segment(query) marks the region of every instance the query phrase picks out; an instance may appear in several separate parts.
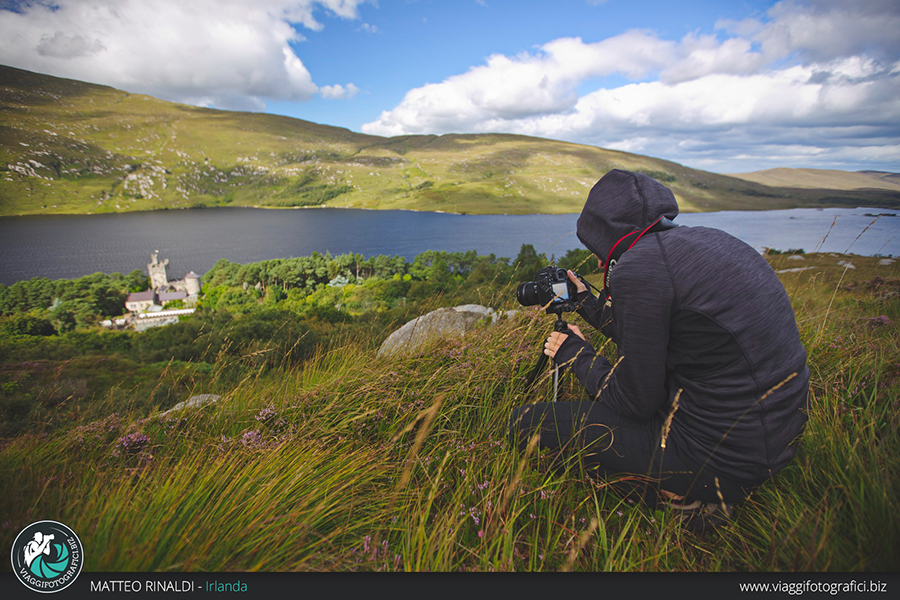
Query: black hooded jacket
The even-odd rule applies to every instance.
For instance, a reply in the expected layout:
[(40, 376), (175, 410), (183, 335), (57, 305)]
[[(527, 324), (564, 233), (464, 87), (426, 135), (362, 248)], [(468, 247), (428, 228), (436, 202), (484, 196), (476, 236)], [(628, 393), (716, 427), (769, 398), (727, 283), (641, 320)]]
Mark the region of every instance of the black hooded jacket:
[[(569, 365), (591, 396), (631, 419), (663, 422), (673, 414), (665, 445), (721, 476), (741, 485), (757, 486), (787, 464), (795, 452), (792, 443), (805, 426), (809, 372), (792, 308), (782, 284), (764, 258), (743, 242), (717, 229), (683, 226), (645, 234), (621, 256), (609, 276), (609, 303), (582, 293), (582, 317), (616, 343), (618, 358), (615, 368), (582, 340), (570, 334), (556, 353), (556, 364)], [(626, 234), (646, 229), (661, 217), (674, 218), (679, 211), (673, 193), (650, 177), (614, 169), (593, 187), (577, 225), (578, 237), (590, 251), (606, 261), (613, 246)], [(630, 246), (636, 236), (625, 239)]]

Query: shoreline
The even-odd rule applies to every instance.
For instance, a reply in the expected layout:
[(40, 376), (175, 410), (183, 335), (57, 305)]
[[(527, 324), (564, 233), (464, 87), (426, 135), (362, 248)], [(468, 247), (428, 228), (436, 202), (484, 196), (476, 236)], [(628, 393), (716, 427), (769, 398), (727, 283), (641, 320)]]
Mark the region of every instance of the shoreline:
[[(86, 216), (95, 217), (109, 215), (148, 214), (173, 211), (246, 209), (280, 211), (305, 210), (353, 210), (377, 212), (393, 212), (427, 213), (463, 216), (544, 216), (577, 215), (581, 212), (538, 212), (516, 213), (494, 212), (479, 213), (401, 208), (380, 208), (345, 206), (328, 206), (324, 205), (287, 207), (249, 205), (247, 206), (213, 206), (169, 207), (141, 210), (73, 213), (58, 212), (48, 213), (29, 213), (9, 215), (0, 215), (0, 219), (31, 217), (73, 217)], [(689, 210), (679, 211), (679, 215), (687, 214), (736, 213), (770, 213), (794, 210), (822, 211), (827, 210), (864, 210), (873, 211), (873, 214), (865, 214), (873, 217), (893, 217), (900, 216), (900, 205), (896, 208), (879, 208), (867, 206), (824, 206), (820, 207), (795, 206), (783, 208), (765, 209), (740, 208), (700, 211)], [(890, 214), (892, 210), (896, 214)]]

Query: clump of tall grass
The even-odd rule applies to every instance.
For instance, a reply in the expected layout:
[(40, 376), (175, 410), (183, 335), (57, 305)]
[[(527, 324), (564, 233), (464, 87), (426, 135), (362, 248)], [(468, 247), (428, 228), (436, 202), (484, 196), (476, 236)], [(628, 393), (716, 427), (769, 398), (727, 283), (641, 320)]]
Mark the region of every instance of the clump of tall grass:
[[(900, 558), (898, 405), (900, 401), (900, 315), (896, 299), (878, 299), (838, 282), (839, 272), (826, 271), (785, 275), (813, 372), (808, 424), (794, 462), (741, 506), (733, 523), (703, 538), (681, 529), (670, 514), (643, 506), (574, 468), (553, 470), (534, 445), (515, 452), (505, 438), (511, 409), (550, 393), (546, 377), (528, 394), (523, 381), (553, 324), (548, 316), (531, 310), (458, 338), (443, 339), (410, 356), (376, 357), (371, 339), (351, 336), (319, 352), (302, 366), (248, 373), (242, 381), (210, 379), (220, 401), (196, 410), (160, 415), (109, 405), (108, 416), (45, 435), (17, 436), (0, 448), (0, 535), (12, 536), (33, 520), (55, 518), (74, 528), (85, 545), (88, 571), (194, 570), (537, 571), (894, 570)], [(561, 396), (582, 398), (578, 385), (566, 378)], [(883, 315), (887, 324), (871, 325), (869, 318)]]

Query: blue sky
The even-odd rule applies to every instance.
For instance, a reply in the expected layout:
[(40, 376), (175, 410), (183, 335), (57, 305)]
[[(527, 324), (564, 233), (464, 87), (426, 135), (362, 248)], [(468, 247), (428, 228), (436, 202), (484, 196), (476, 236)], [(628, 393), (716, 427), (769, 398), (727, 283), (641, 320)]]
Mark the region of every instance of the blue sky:
[(893, 0), (684, 0), (677, 2), (650, 0), (378, 0), (56, 0), (52, 3), (0, 1), (0, 62), (25, 69), (104, 84), (173, 101), (225, 109), (266, 111), (376, 135), (509, 131), (645, 154), (716, 172), (744, 172), (780, 166), (900, 171), (900, 4)]
[(374, 119), (386, 108), (398, 104), (408, 90), (429, 83), (436, 83), (481, 64), (492, 54), (514, 56), (552, 40), (568, 37), (580, 37), (587, 41), (598, 41), (631, 29), (649, 29), (676, 40), (691, 32), (714, 33), (713, 27), (720, 18), (741, 18), (764, 11), (772, 2), (690, 0), (680, 3), (677, 11), (672, 10), (673, 3), (659, 0), (642, 2), (637, 10), (633, 1), (613, 0), (593, 4), (585, 0), (534, 1), (418, 0), (382, 1), (377, 4), (361, 4), (358, 9), (361, 19), (350, 21), (326, 13), (321, 16), (323, 31), (303, 33), (308, 40), (290, 45), (307, 67), (325, 82), (353, 81), (362, 91), (351, 106), (314, 101), (306, 105), (279, 104), (277, 112), (358, 130), (361, 125)]
[(304, 31), (307, 40), (290, 45), (310, 70), (324, 81), (351, 81), (362, 90), (349, 105), (315, 100), (305, 105), (279, 103), (268, 107), (269, 111), (358, 130), (364, 123), (374, 120), (382, 111), (399, 103), (407, 91), (426, 83), (435, 83), (482, 63), (492, 54), (516, 55), (554, 39), (573, 37), (594, 41), (610, 37), (629, 29), (652, 29), (667, 37), (678, 39), (691, 32), (713, 33), (713, 27), (720, 18), (739, 18), (762, 11), (773, 2), (730, 2), (694, 0), (680, 3), (677, 11), (671, 10), (673, 3), (662, 1), (643, 2), (637, 11), (631, 2), (610, 0), (593, 4), (584, 0), (528, 1), (423, 0), (415, 1), (402, 0), (359, 5), (359, 19), (350, 21), (325, 12), (320, 18), (324, 28), (319, 32)]

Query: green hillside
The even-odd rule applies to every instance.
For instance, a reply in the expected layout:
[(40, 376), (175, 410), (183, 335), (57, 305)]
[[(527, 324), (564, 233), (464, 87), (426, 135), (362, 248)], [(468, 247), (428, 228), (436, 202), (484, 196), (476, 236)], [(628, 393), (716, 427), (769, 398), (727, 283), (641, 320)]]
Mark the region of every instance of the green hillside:
[(830, 190), (775, 187), (692, 169), (664, 160), (553, 140), (502, 134), (380, 137), (275, 115), (214, 110), (171, 103), (110, 88), (0, 66), (0, 214), (94, 213), (208, 206), (244, 206), (283, 207), (316, 206), (422, 210), (485, 214), (500, 213), (579, 213), (589, 188), (613, 167), (645, 172), (672, 187), (684, 211), (839, 206), (900, 207), (900, 190)]
[(736, 174), (732, 176), (770, 186), (778, 186), (800, 188), (826, 188), (838, 190), (883, 189), (900, 191), (900, 174), (887, 172), (871, 171), (847, 172), (848, 171), (793, 168), (776, 168), (756, 172)]

